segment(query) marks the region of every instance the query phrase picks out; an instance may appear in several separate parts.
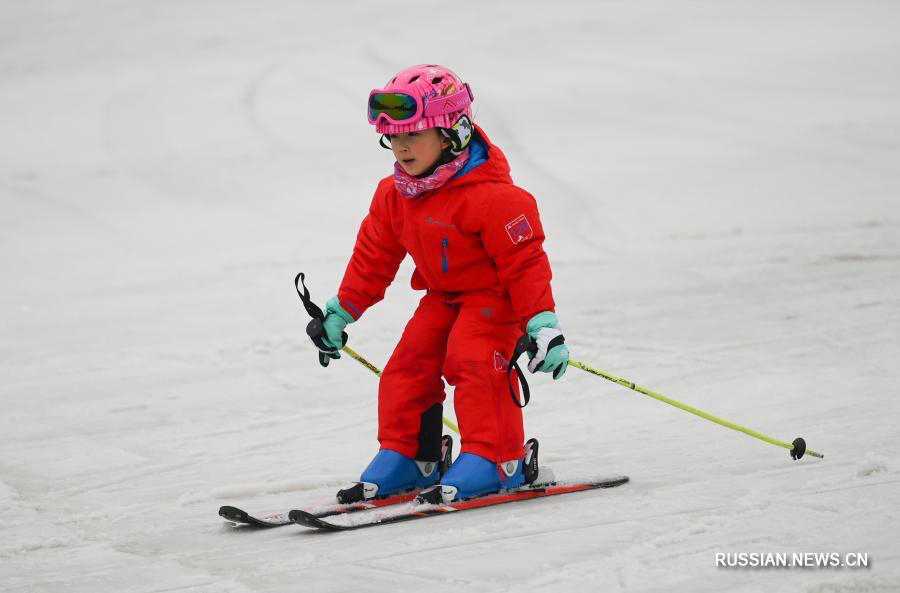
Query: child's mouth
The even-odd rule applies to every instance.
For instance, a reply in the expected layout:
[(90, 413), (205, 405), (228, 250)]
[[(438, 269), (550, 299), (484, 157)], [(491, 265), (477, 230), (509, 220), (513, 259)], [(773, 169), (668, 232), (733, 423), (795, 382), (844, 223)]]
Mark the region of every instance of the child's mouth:
[(411, 159), (403, 159), (400, 161), (404, 164), (408, 165), (414, 162), (416, 160), (413, 158), (409, 158)]

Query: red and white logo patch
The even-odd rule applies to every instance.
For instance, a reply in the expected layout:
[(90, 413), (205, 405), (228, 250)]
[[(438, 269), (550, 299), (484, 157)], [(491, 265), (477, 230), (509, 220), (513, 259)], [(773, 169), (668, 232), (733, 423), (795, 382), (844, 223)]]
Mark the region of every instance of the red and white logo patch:
[(494, 353), (494, 366), (495, 370), (500, 371), (506, 371), (509, 365), (509, 361), (501, 354), (497, 350)]
[(521, 215), (505, 226), (506, 230), (512, 242), (516, 244), (522, 241), (529, 239), (533, 236), (533, 230), (525, 215)]

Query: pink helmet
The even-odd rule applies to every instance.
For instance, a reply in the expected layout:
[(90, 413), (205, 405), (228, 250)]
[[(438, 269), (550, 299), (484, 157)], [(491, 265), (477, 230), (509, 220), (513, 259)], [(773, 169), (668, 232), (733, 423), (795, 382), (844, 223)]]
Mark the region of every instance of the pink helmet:
[(463, 147), (467, 144), (472, 130), (472, 114), (471, 105), (473, 98), (471, 90), (451, 69), (442, 66), (430, 64), (410, 67), (399, 72), (381, 89), (375, 89), (369, 94), (368, 117), (370, 123), (376, 126), (376, 131), (381, 134), (394, 134), (414, 132), (432, 128), (441, 128), (457, 134)]

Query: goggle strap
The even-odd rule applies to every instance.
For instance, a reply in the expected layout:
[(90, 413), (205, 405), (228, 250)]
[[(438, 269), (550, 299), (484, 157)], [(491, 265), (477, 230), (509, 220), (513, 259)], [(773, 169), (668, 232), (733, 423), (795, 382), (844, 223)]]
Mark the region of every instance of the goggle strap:
[(462, 110), (473, 102), (474, 97), (468, 83), (464, 83), (464, 88), (454, 94), (442, 97), (434, 97), (427, 101), (424, 107), (423, 112), (424, 117), (434, 117), (457, 112)]

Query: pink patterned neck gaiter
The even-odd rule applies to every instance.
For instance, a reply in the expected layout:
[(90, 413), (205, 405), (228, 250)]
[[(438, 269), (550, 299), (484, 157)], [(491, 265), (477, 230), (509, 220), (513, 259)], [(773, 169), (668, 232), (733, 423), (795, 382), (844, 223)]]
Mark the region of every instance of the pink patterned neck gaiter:
[(403, 197), (413, 198), (427, 191), (441, 187), (466, 165), (469, 157), (469, 148), (467, 147), (463, 152), (450, 162), (437, 167), (434, 172), (425, 177), (412, 177), (403, 170), (399, 162), (395, 162), (394, 181), (397, 189)]

